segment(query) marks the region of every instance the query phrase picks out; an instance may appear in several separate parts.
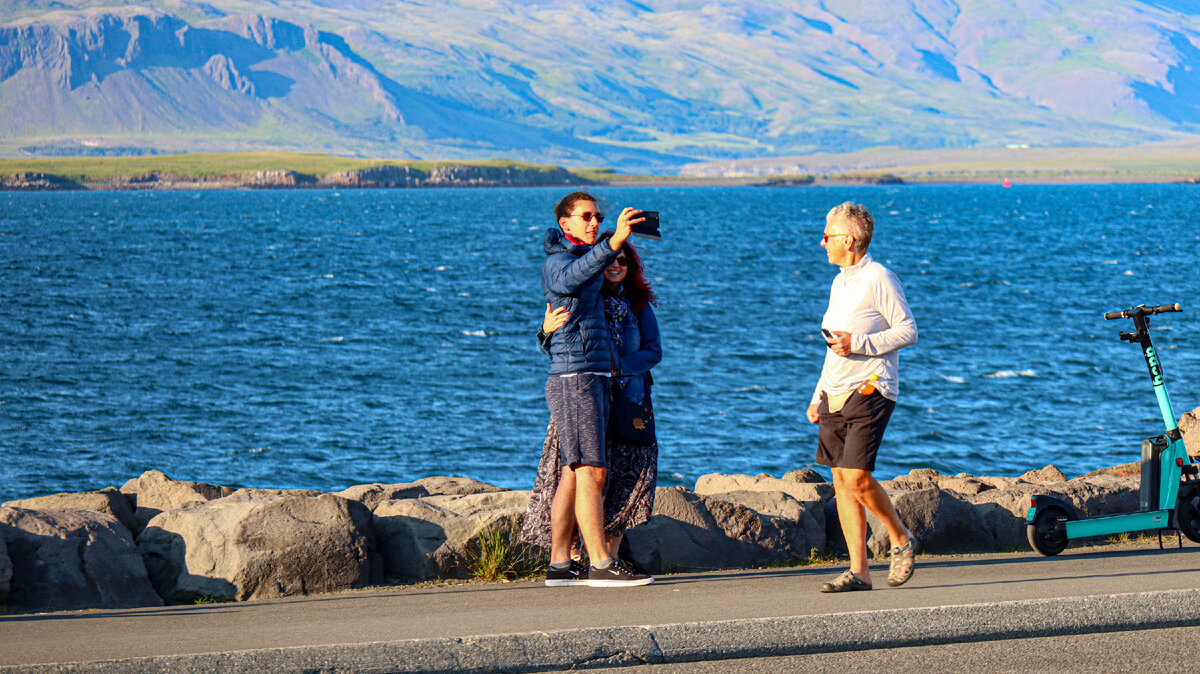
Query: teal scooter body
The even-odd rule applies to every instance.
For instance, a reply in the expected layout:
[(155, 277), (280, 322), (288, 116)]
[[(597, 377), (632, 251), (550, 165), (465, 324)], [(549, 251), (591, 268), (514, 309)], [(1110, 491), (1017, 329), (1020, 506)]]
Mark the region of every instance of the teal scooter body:
[(1142, 446), (1139, 509), (1135, 512), (1084, 518), (1079, 518), (1072, 505), (1053, 495), (1036, 495), (1031, 498), (1031, 506), (1027, 514), (1027, 535), (1032, 548), (1045, 555), (1057, 555), (1074, 539), (1142, 531), (1178, 530), (1191, 540), (1200, 543), (1200, 466), (1192, 462), (1186, 450), (1166, 387), (1161, 362), (1149, 335), (1149, 320), (1152, 315), (1182, 311), (1179, 304), (1152, 306), (1143, 305), (1105, 314), (1105, 320), (1124, 318), (1133, 319), (1135, 331), (1119, 333), (1120, 339), (1140, 346), (1149, 371), (1153, 388), (1164, 424), (1165, 434), (1143, 440)]

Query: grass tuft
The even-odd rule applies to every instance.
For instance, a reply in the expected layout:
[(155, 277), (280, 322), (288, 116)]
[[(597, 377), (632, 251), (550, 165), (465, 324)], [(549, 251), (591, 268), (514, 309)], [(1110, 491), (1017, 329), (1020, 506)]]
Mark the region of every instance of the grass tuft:
[(466, 546), (464, 553), (467, 569), (471, 578), (488, 581), (507, 580), (531, 577), (542, 573), (548, 561), (548, 555), (542, 548), (522, 542), (519, 537), (519, 524), (517, 520), (507, 519), (490, 526)]

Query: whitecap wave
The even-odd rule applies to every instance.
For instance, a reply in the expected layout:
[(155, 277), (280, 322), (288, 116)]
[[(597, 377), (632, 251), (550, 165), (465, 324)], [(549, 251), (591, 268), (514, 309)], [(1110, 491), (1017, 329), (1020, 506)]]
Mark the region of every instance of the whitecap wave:
[(487, 332), (483, 330), (467, 331), (462, 331), (462, 335), (466, 336), (477, 337), (485, 337), (489, 336)]
[(940, 375), (941, 378), (946, 381), (957, 384), (966, 384), (966, 379), (960, 376), (956, 376)]
[(1032, 370), (1023, 370), (1019, 371), (1011, 370), (1003, 370), (988, 374), (982, 375), (986, 378), (995, 378), (999, 379), (1021, 377), (1036, 377), (1036, 373)]
[(743, 392), (762, 391), (766, 391), (766, 386), (756, 385), (735, 389), (735, 392)]
[(319, 342), (332, 343), (341, 343), (345, 341), (345, 338), (342, 336), (336, 336), (338, 337), (324, 338), (320, 339)]

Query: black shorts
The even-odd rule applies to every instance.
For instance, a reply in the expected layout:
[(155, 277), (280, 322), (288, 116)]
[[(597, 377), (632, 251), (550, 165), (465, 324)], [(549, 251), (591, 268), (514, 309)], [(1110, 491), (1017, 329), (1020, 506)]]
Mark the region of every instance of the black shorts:
[(889, 420), (896, 403), (880, 394), (864, 395), (855, 390), (838, 413), (830, 412), (826, 395), (823, 391), (818, 408), (819, 420), (818, 425), (819, 443), (816, 459), (817, 464), (826, 466), (874, 471), (876, 456)]

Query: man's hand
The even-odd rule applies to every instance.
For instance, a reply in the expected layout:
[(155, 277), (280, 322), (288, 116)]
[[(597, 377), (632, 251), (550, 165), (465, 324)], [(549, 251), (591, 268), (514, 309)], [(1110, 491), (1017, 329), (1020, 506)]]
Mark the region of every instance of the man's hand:
[(810, 423), (818, 423), (819, 420), (818, 405), (814, 404), (808, 407), (806, 413), (807, 418)]
[(567, 322), (570, 315), (565, 306), (551, 311), (551, 304), (547, 303), (542, 325), (542, 332), (548, 335), (555, 331)]
[(642, 217), (642, 211), (629, 207), (625, 207), (619, 216), (615, 232), (610, 239), (610, 246), (614, 251), (618, 251), (631, 234), (632, 225), (644, 222), (646, 218)]
[(849, 356), (851, 353), (851, 334), (844, 331), (832, 331), (835, 336), (835, 340), (827, 342), (830, 348), (836, 355), (843, 356)]

